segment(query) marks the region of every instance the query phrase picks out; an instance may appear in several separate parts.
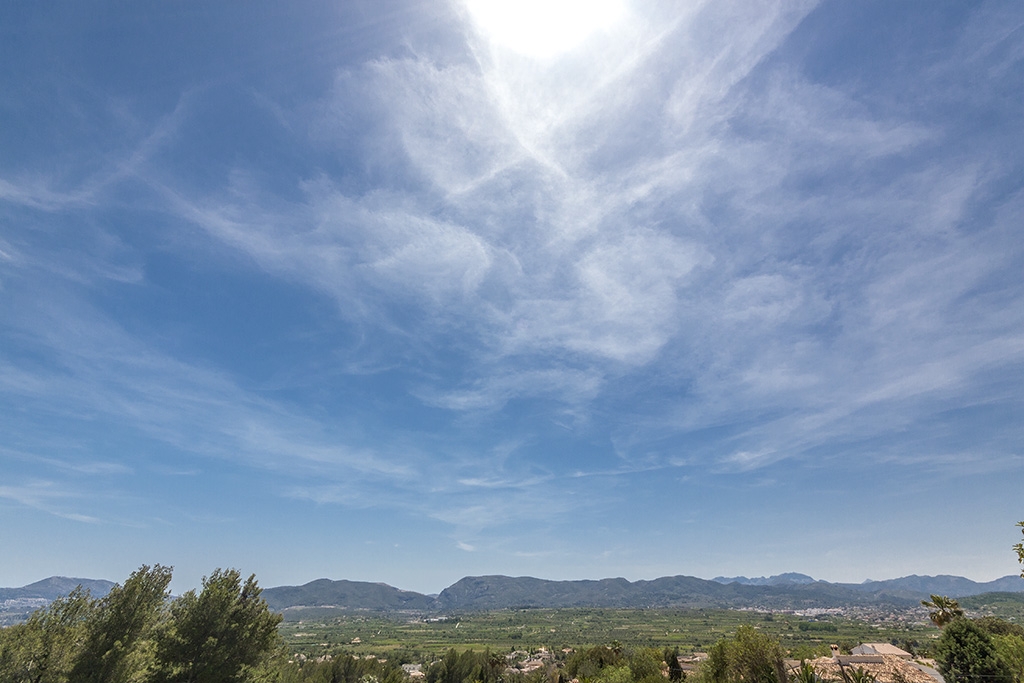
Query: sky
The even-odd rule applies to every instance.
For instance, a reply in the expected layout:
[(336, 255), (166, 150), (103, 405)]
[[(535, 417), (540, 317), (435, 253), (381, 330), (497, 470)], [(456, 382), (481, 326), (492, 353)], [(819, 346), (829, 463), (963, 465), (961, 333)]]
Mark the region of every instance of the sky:
[(297, 585), (320, 577), (378, 582), (431, 594), (466, 576), (493, 574), (560, 579), (756, 576), (795, 571), (833, 582), (953, 573), (981, 581), (1019, 572), (1012, 549), (1024, 511), (1024, 9), (1018, 2), (528, 1), (84, 2), (4, 2), (0, 21), (0, 586), (19, 586), (53, 575), (122, 580), (143, 563), (173, 565), (175, 591), (190, 588), (219, 566), (255, 573), (262, 586)]

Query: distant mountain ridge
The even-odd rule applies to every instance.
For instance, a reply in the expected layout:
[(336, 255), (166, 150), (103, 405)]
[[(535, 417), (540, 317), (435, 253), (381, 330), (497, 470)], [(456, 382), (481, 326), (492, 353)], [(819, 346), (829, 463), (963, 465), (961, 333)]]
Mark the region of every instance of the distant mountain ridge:
[(381, 611), (432, 611), (436, 609), (436, 598), (414, 592), (401, 590), (382, 583), (373, 583), (343, 580), (319, 579), (300, 586), (283, 586), (265, 589), (262, 595), (272, 609), (279, 610), (297, 606), (310, 607), (340, 607), (348, 609), (355, 609)]
[(110, 581), (53, 576), (19, 588), (0, 588), (0, 601), (27, 599), (43, 599), (51, 601), (60, 596), (65, 596), (80, 585), (91, 593), (93, 598), (105, 596), (116, 583)]
[(803, 584), (815, 583), (816, 579), (807, 575), (798, 573), (785, 573), (768, 577), (747, 578), (743, 576), (735, 577), (715, 577), (712, 581), (725, 584), (732, 583), (738, 583), (744, 585), (765, 585), (769, 586)]
[[(465, 577), (434, 596), (399, 589), (382, 583), (320, 579), (298, 586), (281, 586), (264, 589), (263, 595), (272, 609), (282, 611), (303, 608), (312, 609), (434, 613), (522, 608), (725, 608), (798, 609), (862, 606), (914, 607), (931, 594), (965, 597), (993, 592), (1024, 593), (1024, 579), (1013, 575), (982, 583), (955, 576), (912, 576), (853, 584), (829, 583), (796, 572), (767, 577), (718, 577), (712, 581), (684, 575), (632, 582), (622, 578), (564, 581), (498, 575)], [(95, 598), (106, 594), (114, 584), (108, 581), (54, 577), (20, 588), (0, 588), (0, 617), (25, 614), (80, 585), (89, 588)]]
[(1016, 575), (1008, 575), (989, 582), (975, 582), (964, 577), (947, 575), (929, 576), (910, 575), (905, 577), (881, 581), (866, 581), (861, 584), (846, 584), (868, 591), (878, 590), (880, 586), (888, 590), (904, 590), (910, 592), (945, 595), (951, 597), (962, 597), (993, 592), (1024, 592), (1024, 579)]
[[(910, 575), (901, 578), (877, 581), (867, 580), (859, 584), (849, 583), (830, 584), (868, 593), (884, 593), (908, 597), (937, 594), (952, 597), (964, 597), (993, 592), (1024, 592), (1024, 579), (1016, 575), (1008, 575), (989, 582), (977, 582), (963, 577), (947, 575), (928, 576)], [(829, 583), (798, 573), (786, 573), (767, 577), (716, 577), (713, 581), (725, 584), (736, 583), (743, 585), (770, 586), (781, 586)]]
[(300, 607), (331, 607), (360, 610), (449, 612), (514, 608), (565, 608), (578, 607), (645, 608), (696, 607), (791, 609), (884, 605), (907, 607), (917, 606), (920, 600), (934, 594), (963, 597), (990, 592), (1024, 592), (1024, 579), (1011, 575), (989, 582), (979, 583), (962, 577), (942, 576), (911, 576), (884, 581), (869, 581), (859, 584), (842, 584), (816, 580), (804, 574), (789, 573), (765, 578), (725, 577), (709, 580), (686, 576), (677, 576), (631, 582), (623, 578), (565, 581), (496, 575), (465, 577), (433, 597), (380, 584), (322, 579), (300, 586), (266, 588), (264, 596), (272, 607), (281, 610)]

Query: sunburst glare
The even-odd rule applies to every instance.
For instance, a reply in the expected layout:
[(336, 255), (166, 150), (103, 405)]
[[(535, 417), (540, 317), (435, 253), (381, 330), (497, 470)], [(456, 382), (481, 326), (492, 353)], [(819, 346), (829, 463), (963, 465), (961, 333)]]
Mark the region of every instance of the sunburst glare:
[(609, 29), (622, 16), (624, 8), (620, 0), (468, 0), (467, 7), (479, 30), (493, 43), (535, 59), (550, 59), (572, 50), (597, 31)]

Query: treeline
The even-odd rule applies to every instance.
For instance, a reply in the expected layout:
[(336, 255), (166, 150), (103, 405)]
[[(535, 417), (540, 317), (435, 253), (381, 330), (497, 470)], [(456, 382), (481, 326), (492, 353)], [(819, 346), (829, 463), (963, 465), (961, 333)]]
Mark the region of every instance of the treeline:
[(0, 629), (0, 680), (4, 683), (232, 683), (256, 680), (280, 645), (277, 626), (282, 618), (269, 610), (253, 575), (243, 582), (238, 570), (217, 570), (203, 580), (202, 591), (191, 590), (171, 601), (168, 590), (172, 574), (171, 567), (143, 566), (104, 597), (96, 600), (80, 588), (35, 613), (24, 623)]
[(627, 650), (616, 643), (611, 646), (599, 646), (572, 652), (558, 659), (550, 658), (546, 664), (526, 673), (511, 667), (508, 656), (488, 649), (481, 652), (470, 650), (461, 652), (451, 649), (439, 660), (431, 664), (425, 672), (425, 683), (568, 683), (574, 680), (590, 683), (666, 683), (666, 674), (672, 682), (682, 681), (684, 675), (678, 660), (678, 650), (667, 649), (663, 651), (652, 648), (638, 648)]
[(260, 681), (279, 683), (408, 683), (408, 676), (398, 664), (388, 661), (344, 655), (314, 659), (293, 658), (282, 654), (264, 667)]

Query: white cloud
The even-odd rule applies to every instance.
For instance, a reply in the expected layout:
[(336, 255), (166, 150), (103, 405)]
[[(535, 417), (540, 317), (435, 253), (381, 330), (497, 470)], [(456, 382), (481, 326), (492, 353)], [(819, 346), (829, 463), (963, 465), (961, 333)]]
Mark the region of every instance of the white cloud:
[[(740, 433), (734, 459), (755, 468), (862, 428), (864, 410), (971, 384), (979, 369), (955, 371), (972, 342), (948, 333), (950, 321), (942, 312), (993, 266), (989, 249), (958, 236), (956, 227), (981, 181), (977, 170), (911, 161), (921, 149), (942, 139), (942, 131), (889, 110), (873, 110), (839, 87), (812, 82), (790, 66), (766, 61), (813, 5), (706, 5), (646, 22), (632, 14), (593, 54), (543, 67), (506, 55), (479, 52), (479, 66), (417, 59), (380, 60), (342, 72), (321, 111), (316, 136), (364, 163), (377, 181), (371, 190), (351, 191), (326, 175), (304, 182), (299, 203), (277, 201), (240, 171), (227, 193), (177, 200), (180, 211), (220, 239), (249, 254), (268, 271), (334, 296), (342, 314), (422, 340), (423, 350), (455, 328), (464, 332), (465, 368), (458, 381), (428, 379), (413, 390), (426, 404), (458, 411), (497, 410), (516, 397), (554, 397), (577, 410), (601, 396), (614, 378), (652, 366), (687, 385), (689, 393), (665, 410), (670, 424), (685, 432), (738, 415), (778, 415)], [(411, 302), (427, 315), (414, 321), (390, 316), (389, 301)], [(1009, 351), (994, 363), (1017, 362)]]
[(21, 484), (11, 484), (0, 485), (0, 499), (5, 499), (13, 501), (21, 505), (41, 511), (68, 520), (86, 523), (95, 523), (101, 520), (93, 516), (74, 511), (68, 509), (72, 504), (81, 505), (82, 494), (68, 491), (55, 482), (37, 479)]
[[(261, 395), (226, 372), (157, 348), (77, 298), (62, 299), (58, 288), (24, 298), (6, 325), (54, 364), (0, 363), (0, 392), (68, 419), (100, 415), (192, 455), (231, 459), (287, 477), (278, 490), (289, 497), (353, 506), (390, 505), (450, 524), (476, 545), (483, 530), (589, 505), (551, 492), (585, 480), (608, 479), (667, 466), (748, 472), (815, 451), (910, 432), (951, 406), (977, 406), (1014, 393), (992, 376), (1021, 367), (1019, 196), (988, 217), (971, 214), (1005, 172), (992, 158), (942, 147), (955, 132), (926, 116), (836, 83), (817, 82), (799, 66), (772, 57), (812, 8), (811, 3), (670, 3), (633, 12), (591, 46), (547, 64), (477, 47), (477, 63), (443, 60), (424, 53), (348, 66), (319, 104), (275, 114), (331, 160), (280, 174), (240, 165), (224, 182), (198, 191), (155, 157), (189, 117), (189, 100), (77, 186), (43, 175), (0, 179), (0, 199), (9, 210), (100, 215), (117, 188), (141, 180), (164, 201), (171, 249), (212, 251), (210, 237), (271, 275), (325, 295), (365, 339), (356, 351), (338, 348), (331, 371), (364, 376), (396, 368), (410, 369), (403, 388), (426, 406), (458, 414), (435, 432), (401, 427), (382, 437)], [(97, 227), (87, 254), (61, 261), (52, 249), (4, 237), (0, 249), (4, 273), (46, 272), (62, 282), (146, 285), (139, 254)], [(598, 442), (613, 441), (619, 461), (554, 462), (547, 471), (513, 466), (532, 458), (530, 429), (555, 422)], [(522, 399), (540, 399), (536, 425), (523, 420), (522, 451), (501, 458), (478, 446), (485, 423)], [(980, 29), (971, 45), (957, 48), (981, 60), (998, 53), (996, 71), (1015, 63), (1004, 32), (990, 41)], [(907, 455), (907, 462), (953, 463), (950, 452)], [(712, 429), (725, 435), (708, 441), (688, 438)], [(856, 457), (887, 460), (892, 453), (864, 451)], [(991, 461), (1014, 466), (1005, 446)], [(179, 228), (179, 218), (206, 235)], [(318, 120), (300, 125), (310, 109)]]

